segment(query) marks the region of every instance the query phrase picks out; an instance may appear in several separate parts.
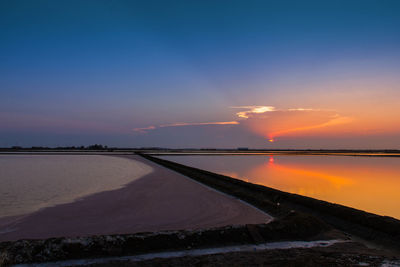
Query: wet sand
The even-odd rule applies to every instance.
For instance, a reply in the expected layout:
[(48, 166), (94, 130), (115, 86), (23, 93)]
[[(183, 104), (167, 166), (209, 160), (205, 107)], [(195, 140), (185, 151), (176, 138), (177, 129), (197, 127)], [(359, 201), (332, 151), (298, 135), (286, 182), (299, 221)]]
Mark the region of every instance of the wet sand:
[(206, 228), (230, 225), (264, 223), (272, 220), (269, 215), (230, 196), (225, 195), (198, 183), (184, 176), (137, 156), (124, 156), (144, 163), (151, 166), (155, 171), (117, 190), (101, 192), (72, 203), (59, 205), (43, 209), (31, 214), (16, 218), (0, 218), (0, 241), (5, 241), (29, 238), (36, 239), (55, 237), (65, 237), (86, 236), (104, 234), (118, 234), (151, 231)]

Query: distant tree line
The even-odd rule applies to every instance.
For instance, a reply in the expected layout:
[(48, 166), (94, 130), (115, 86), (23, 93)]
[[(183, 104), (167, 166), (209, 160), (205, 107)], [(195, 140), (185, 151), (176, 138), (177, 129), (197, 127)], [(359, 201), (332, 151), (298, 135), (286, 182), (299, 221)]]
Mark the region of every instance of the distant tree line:
[(10, 148), (0, 148), (0, 150), (108, 150), (112, 149), (110, 148), (106, 145), (96, 144), (92, 144), (94, 145), (82, 146), (65, 146), (51, 147), (39, 146), (25, 147), (17, 146), (13, 146)]

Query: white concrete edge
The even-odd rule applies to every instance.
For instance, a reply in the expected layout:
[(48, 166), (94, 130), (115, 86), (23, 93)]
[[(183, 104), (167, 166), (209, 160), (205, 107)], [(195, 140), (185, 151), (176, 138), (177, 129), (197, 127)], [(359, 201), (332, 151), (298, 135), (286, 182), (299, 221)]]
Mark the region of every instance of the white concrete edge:
[(345, 240), (319, 240), (317, 241), (294, 241), (274, 242), (255, 245), (245, 245), (222, 247), (202, 249), (185, 250), (166, 252), (152, 253), (130, 256), (126, 256), (102, 258), (87, 259), (71, 260), (31, 264), (24, 264), (12, 265), (16, 267), (44, 267), (63, 266), (86, 265), (103, 263), (102, 264), (114, 261), (138, 262), (158, 258), (175, 258), (187, 256), (201, 256), (224, 253), (235, 252), (252, 252), (266, 250), (281, 249), (304, 248), (323, 247), (327, 247), (337, 243), (350, 242)]

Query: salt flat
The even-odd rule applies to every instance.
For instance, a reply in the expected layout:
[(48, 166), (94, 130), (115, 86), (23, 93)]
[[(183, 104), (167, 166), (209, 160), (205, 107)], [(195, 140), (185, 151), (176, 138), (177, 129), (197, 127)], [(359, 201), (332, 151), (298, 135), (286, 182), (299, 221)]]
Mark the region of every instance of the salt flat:
[[(129, 159), (144, 165), (153, 171), (121, 188), (97, 193), (88, 196), (71, 203), (63, 204), (42, 209), (36, 212), (23, 216), (0, 219), (0, 241), (13, 240), (25, 238), (44, 238), (66, 236), (85, 236), (101, 234), (113, 234), (132, 233), (148, 231), (207, 228), (227, 225), (261, 223), (270, 221), (272, 218), (267, 214), (232, 197), (218, 192), (170, 170), (164, 168), (137, 156), (123, 156), (122, 159)], [(137, 177), (138, 173), (132, 170), (132, 176)], [(142, 176), (144, 170), (140, 170), (140, 175)], [(109, 178), (114, 179), (111, 173)]]
[(72, 202), (82, 197), (107, 190), (112, 190), (117, 189), (153, 171), (150, 166), (141, 162), (120, 157), (113, 157), (98, 155), (0, 155), (0, 217), (22, 215), (33, 212), (46, 207)]

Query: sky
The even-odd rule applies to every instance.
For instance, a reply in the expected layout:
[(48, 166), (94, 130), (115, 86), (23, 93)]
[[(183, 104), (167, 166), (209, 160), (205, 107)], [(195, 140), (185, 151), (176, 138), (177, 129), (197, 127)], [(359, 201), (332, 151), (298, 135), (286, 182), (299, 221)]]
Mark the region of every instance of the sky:
[(299, 148), (400, 149), (400, 0), (275, 1), (151, 1), (90, 1), (0, 0), (0, 147), (19, 146), (75, 146), (95, 144), (123, 147), (220, 148)]

